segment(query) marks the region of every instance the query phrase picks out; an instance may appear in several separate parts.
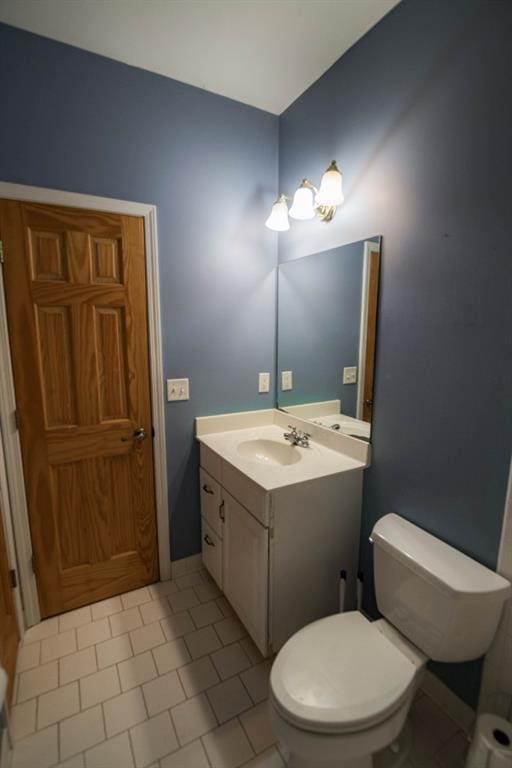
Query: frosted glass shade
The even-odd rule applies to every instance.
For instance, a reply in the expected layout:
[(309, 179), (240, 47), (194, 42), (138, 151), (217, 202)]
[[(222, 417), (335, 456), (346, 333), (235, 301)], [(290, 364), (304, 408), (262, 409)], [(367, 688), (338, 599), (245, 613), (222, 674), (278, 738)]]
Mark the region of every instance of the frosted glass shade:
[(313, 191), (311, 187), (307, 185), (304, 181), (301, 186), (295, 192), (292, 205), (288, 214), (293, 218), (299, 220), (308, 220), (314, 218), (315, 214), (314, 207)]
[(320, 188), (316, 196), (316, 204), (322, 206), (338, 206), (342, 204), (344, 200), (342, 185), (342, 175), (337, 166), (334, 160), (322, 176)]
[(271, 213), (265, 223), (266, 227), (274, 231), (287, 231), (290, 227), (288, 215), (288, 208), (285, 196), (281, 195), (275, 203), (273, 204)]

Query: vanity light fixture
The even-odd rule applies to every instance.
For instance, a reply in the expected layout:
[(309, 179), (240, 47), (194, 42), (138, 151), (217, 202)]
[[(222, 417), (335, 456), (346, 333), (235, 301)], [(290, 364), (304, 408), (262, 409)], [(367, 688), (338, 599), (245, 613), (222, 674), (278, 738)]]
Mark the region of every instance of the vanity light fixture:
[(320, 188), (316, 188), (309, 180), (305, 178), (295, 192), (292, 205), (289, 212), (287, 202), (290, 198), (281, 193), (273, 205), (271, 213), (265, 223), (268, 228), (275, 231), (286, 231), (290, 228), (289, 217), (299, 220), (310, 220), (316, 216), (323, 222), (330, 222), (335, 215), (337, 207), (343, 203), (342, 175), (337, 166), (336, 161), (333, 160), (322, 176)]

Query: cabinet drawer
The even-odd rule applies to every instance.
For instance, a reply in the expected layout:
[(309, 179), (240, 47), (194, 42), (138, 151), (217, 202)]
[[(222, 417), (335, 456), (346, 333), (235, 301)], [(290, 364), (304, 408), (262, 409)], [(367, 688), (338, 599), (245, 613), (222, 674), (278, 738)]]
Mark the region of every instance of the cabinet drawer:
[(248, 510), (265, 527), (269, 527), (269, 502), (270, 494), (225, 460), (222, 469), (222, 484), (224, 488)]
[(221, 590), (222, 588), (222, 542), (205, 519), (202, 517), (202, 557), (204, 565)]
[(221, 487), (204, 469), (200, 468), (200, 485), (201, 513), (204, 519), (220, 538), (222, 538), (221, 503)]
[(204, 468), (208, 472), (210, 476), (221, 482), (221, 458), (205, 445), (201, 444), (200, 449), (200, 466)]

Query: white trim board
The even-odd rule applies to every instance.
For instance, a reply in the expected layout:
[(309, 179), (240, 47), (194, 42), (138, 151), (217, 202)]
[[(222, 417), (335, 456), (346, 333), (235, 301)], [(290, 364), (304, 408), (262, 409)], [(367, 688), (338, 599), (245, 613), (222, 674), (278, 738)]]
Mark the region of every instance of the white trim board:
[[(0, 198), (94, 210), (142, 217), (144, 221), (145, 238), (151, 391), (152, 415), (155, 434), (153, 445), (160, 580), (166, 580), (171, 577), (168, 493), (167, 479), (161, 326), (157, 228), (157, 211), (154, 205), (57, 190), (14, 184), (0, 181)], [(28, 626), (38, 622), (40, 616), (36, 585), (30, 562), (32, 552), (18, 433), (8, 429), (8, 425), (14, 410), (14, 391), (7, 333), (2, 331), (5, 314), (3, 284), (0, 305), (0, 363), (6, 374), (0, 387), (0, 425), (7, 428), (3, 430), (10, 493), (14, 496), (12, 506), (20, 512), (14, 516), (13, 523), (18, 555), (18, 566), (25, 607), (25, 621)]]

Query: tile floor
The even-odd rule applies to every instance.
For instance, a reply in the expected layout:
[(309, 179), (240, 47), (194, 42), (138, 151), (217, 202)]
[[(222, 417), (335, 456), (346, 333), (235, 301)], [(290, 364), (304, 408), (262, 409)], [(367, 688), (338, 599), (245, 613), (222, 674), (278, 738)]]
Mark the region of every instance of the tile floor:
[[(47, 620), (28, 631), (20, 652), (11, 727), (14, 744), (12, 768), (226, 768), (283, 768), (284, 752), (277, 746), (267, 712), (267, 693), (270, 662), (262, 658), (227, 603), (204, 570), (144, 588)], [(462, 768), (467, 744), (463, 732), (425, 695), (420, 693), (411, 711), (413, 730), (412, 768)]]

